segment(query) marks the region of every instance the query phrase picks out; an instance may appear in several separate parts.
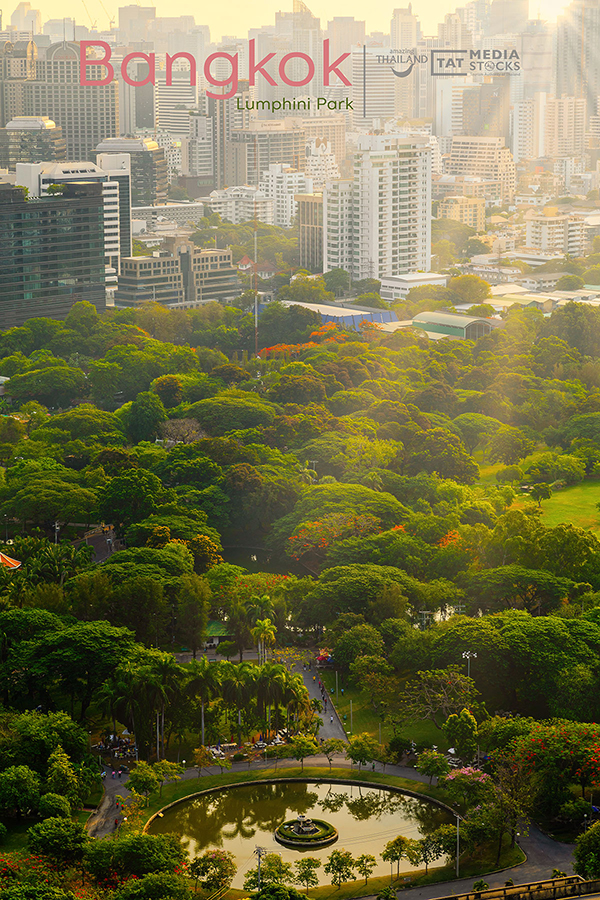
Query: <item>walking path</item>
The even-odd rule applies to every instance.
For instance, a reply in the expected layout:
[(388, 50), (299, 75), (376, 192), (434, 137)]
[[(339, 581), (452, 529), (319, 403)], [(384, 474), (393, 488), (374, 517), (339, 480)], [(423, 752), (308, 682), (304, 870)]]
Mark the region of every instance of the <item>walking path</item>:
[[(324, 724), (319, 728), (318, 737), (320, 739), (338, 738), (347, 741), (347, 736), (346, 732), (331, 698), (325, 690), (326, 696), (325, 707), (321, 715)], [(319, 672), (313, 667), (312, 669), (303, 671), (302, 675), (311, 700), (317, 699), (323, 702), (323, 698), (319, 685)]]

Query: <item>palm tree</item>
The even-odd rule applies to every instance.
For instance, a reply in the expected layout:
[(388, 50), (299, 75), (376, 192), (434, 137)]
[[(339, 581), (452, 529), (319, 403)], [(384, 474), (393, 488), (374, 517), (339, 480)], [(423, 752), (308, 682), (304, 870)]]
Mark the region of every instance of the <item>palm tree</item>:
[(301, 675), (299, 673), (291, 674), (286, 671), (286, 677), (283, 700), (283, 704), (287, 712), (287, 727), (289, 733), (289, 727), (290, 715), (297, 716), (302, 712), (306, 711), (310, 708), (310, 704), (308, 692)]
[(253, 595), (247, 603), (247, 608), (250, 620), (255, 626), (259, 619), (270, 617), (273, 613), (273, 604), (270, 595)]
[[(155, 675), (156, 695), (158, 701), (157, 710), (157, 718), (160, 714), (160, 746), (164, 757), (165, 708), (170, 698), (181, 688), (181, 684), (186, 671), (176, 662), (175, 658), (171, 653), (157, 652), (152, 667)], [(157, 760), (160, 759), (158, 741), (158, 719), (157, 722)]]
[(260, 713), (264, 716), (265, 708), (267, 712), (267, 720), (268, 730), (271, 731), (271, 706), (277, 708), (283, 699), (285, 686), (286, 669), (283, 665), (271, 662), (266, 662), (258, 671), (256, 682), (257, 699)]
[(223, 670), (222, 690), (224, 700), (236, 708), (238, 715), (238, 744), (241, 748), (242, 740), (242, 728), (241, 719), (242, 709), (247, 706), (253, 694), (255, 679), (255, 667), (243, 662), (236, 664), (228, 662), (222, 664)]
[(258, 619), (251, 633), (257, 644), (259, 665), (266, 662), (267, 647), (275, 643), (276, 630), (270, 618), (265, 618), (264, 620)]
[(189, 678), (187, 689), (189, 694), (198, 698), (201, 704), (201, 746), (205, 746), (205, 706), (215, 695), (220, 684), (221, 676), (221, 664), (211, 664), (205, 656), (197, 660), (193, 660), (188, 668)]

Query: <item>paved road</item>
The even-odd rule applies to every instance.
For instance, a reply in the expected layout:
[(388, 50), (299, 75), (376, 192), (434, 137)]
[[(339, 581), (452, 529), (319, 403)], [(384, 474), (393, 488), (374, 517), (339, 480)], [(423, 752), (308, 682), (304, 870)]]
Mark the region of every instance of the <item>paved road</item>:
[[(326, 707), (321, 714), (323, 725), (319, 728), (318, 738), (323, 739), (336, 738), (346, 741), (347, 737), (346, 732), (331, 699), (326, 700)], [(319, 674), (314, 667), (310, 670), (306, 670), (302, 672), (303, 678), (311, 699), (323, 700), (318, 684), (319, 678)]]

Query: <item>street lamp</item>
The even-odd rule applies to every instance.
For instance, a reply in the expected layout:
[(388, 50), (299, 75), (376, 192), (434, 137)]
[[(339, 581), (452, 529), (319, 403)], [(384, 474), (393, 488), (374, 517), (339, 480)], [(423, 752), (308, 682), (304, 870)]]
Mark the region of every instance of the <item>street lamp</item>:
[(462, 652), (462, 658), (467, 659), (468, 671), (468, 676), (470, 679), (470, 669), (471, 659), (477, 659), (477, 653), (469, 650)]
[(455, 813), (456, 819), (456, 878), (459, 879), (459, 868), (460, 846), (460, 824), (461, 816), (457, 813)]

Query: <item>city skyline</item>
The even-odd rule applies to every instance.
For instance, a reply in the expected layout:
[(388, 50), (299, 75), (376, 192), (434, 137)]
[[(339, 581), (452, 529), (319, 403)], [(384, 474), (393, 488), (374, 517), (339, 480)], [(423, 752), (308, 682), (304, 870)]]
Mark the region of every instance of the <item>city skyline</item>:
[[(277, 12), (290, 10), (293, 3), (279, 0), (263, 0), (250, 6), (240, 0), (235, 0), (226, 7), (210, 6), (205, 10), (201, 10), (190, 0), (180, 0), (175, 7), (163, 0), (146, 4), (155, 7), (157, 16), (187, 15), (194, 16), (197, 25), (209, 26), (213, 42), (219, 42), (229, 37), (245, 40), (249, 30), (273, 25)], [(358, 0), (328, 0), (328, 3), (309, 4), (314, 15), (321, 20), (321, 29), (326, 30), (328, 20), (336, 16), (345, 16), (366, 20), (367, 33), (390, 34), (390, 23), (396, 4), (379, 1), (367, 8)], [(126, 3), (109, 4), (96, 0), (63, 0), (58, 11), (56, 4), (41, 0), (33, 5), (42, 13), (42, 21), (60, 18), (74, 18), (78, 25), (89, 27), (94, 24), (100, 32), (108, 28), (109, 22), (118, 23), (118, 9)], [(438, 25), (447, 13), (453, 13), (462, 3), (449, 3), (445, 0), (438, 0), (428, 3), (416, 0), (412, 4), (412, 11), (419, 18), (424, 35), (435, 34)], [(554, 21), (569, 4), (563, 0), (530, 0), (529, 9), (530, 18)], [(4, 27), (8, 24), (10, 15), (9, 9), (4, 9)]]

